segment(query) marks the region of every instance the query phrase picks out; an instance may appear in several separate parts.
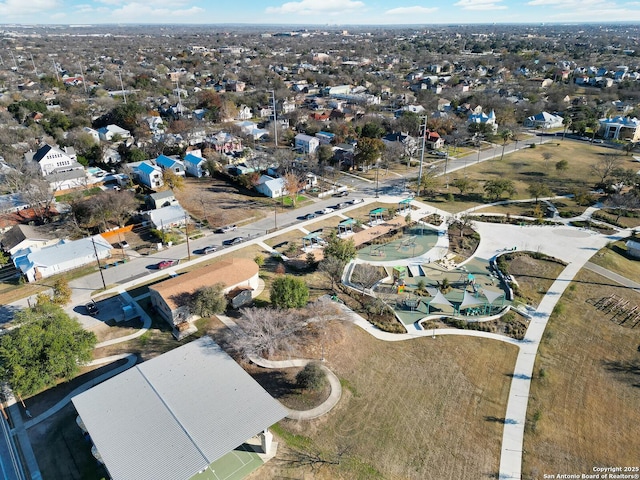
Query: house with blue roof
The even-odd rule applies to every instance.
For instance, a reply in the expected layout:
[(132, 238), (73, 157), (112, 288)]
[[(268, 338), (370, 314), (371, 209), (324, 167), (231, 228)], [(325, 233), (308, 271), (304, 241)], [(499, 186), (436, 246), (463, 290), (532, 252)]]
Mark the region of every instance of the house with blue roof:
[(185, 176), (185, 166), (183, 162), (175, 158), (170, 157), (163, 155), (158, 156), (154, 162), (158, 166), (163, 170), (171, 170), (177, 175), (181, 176)]
[(161, 167), (155, 165), (148, 161), (144, 161), (137, 164), (130, 164), (133, 171), (134, 177), (139, 184), (145, 186), (150, 189), (154, 190), (163, 186), (164, 184)]
[(484, 124), (489, 126), (495, 135), (498, 129), (498, 125), (496, 121), (496, 116), (494, 110), (491, 110), (490, 114), (486, 114), (482, 111), (481, 107), (477, 107), (474, 112), (469, 115), (468, 120), (469, 125), (473, 123), (480, 124)]
[(199, 178), (203, 176), (207, 175), (208, 172), (204, 169), (205, 159), (192, 153), (188, 153), (183, 160), (186, 173), (191, 176)]

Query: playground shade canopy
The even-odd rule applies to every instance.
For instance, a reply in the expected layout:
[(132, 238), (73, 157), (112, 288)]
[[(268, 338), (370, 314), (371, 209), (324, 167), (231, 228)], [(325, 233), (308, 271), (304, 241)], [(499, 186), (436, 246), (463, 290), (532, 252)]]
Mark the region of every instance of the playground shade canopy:
[(453, 304), (446, 298), (442, 292), (438, 291), (433, 299), (431, 299), (428, 303), (429, 306), (433, 305), (436, 306), (444, 306), (453, 307)]
[(464, 291), (463, 299), (460, 305), (459, 309), (464, 309), (485, 304), (485, 300), (481, 298), (477, 298), (472, 294), (467, 291)]
[(155, 480), (160, 479), (187, 480), (227, 453), (286, 416), (288, 412), (208, 336), (202, 338), (138, 365), (76, 396), (72, 400), (112, 478), (120, 480)]
[(503, 296), (504, 296), (504, 292), (500, 291), (498, 292), (490, 290), (484, 289), (483, 288), (483, 293), (486, 298), (491, 305), (499, 298)]

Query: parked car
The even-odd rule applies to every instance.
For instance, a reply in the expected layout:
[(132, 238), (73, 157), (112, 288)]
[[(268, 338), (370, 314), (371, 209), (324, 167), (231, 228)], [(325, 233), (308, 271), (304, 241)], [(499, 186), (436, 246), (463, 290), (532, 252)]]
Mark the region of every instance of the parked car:
[(341, 191), (334, 194), (333, 196), (336, 197), (345, 197), (349, 195), (349, 192), (345, 190), (346, 191)]
[(177, 264), (179, 262), (176, 260), (164, 260), (160, 262), (155, 266), (159, 269), (164, 269), (168, 268)]
[(305, 215), (302, 218), (305, 220), (313, 219), (317, 217), (317, 214), (315, 213), (309, 213)]
[(355, 205), (356, 204), (363, 203), (364, 201), (364, 199), (360, 198), (355, 198), (351, 200), (351, 204)]
[(119, 242), (114, 245), (115, 248), (123, 249), (127, 249), (131, 247), (130, 246), (127, 241), (121, 241), (123, 242)]
[(225, 240), (223, 241), (223, 245), (227, 246), (236, 245), (243, 242), (244, 241), (244, 237), (233, 237), (235, 238)]
[(218, 250), (219, 247), (215, 245), (210, 245), (201, 249), (201, 253), (206, 255), (214, 252)]
[(237, 228), (238, 227), (234, 224), (235, 225), (229, 225), (221, 227), (216, 230), (216, 233), (226, 233), (231, 231), (235, 231)]
[(336, 210), (333, 209), (335, 208), (327, 207), (322, 210), (321, 209), (321, 214), (327, 214), (332, 213)]
[(99, 309), (94, 301), (92, 301), (85, 304), (85, 308), (88, 314), (92, 315), (93, 316), (97, 315), (99, 313)]

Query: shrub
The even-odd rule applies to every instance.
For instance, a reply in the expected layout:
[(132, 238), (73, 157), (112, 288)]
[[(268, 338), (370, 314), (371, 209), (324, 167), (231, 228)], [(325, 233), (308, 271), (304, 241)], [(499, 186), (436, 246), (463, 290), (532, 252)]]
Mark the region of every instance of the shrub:
[(304, 281), (290, 275), (279, 276), (273, 280), (270, 290), (270, 300), (273, 305), (280, 308), (301, 308), (307, 305), (309, 297), (309, 289)]
[(296, 376), (296, 382), (299, 388), (311, 390), (320, 390), (325, 385), (326, 379), (326, 375), (320, 364), (316, 362), (309, 362)]

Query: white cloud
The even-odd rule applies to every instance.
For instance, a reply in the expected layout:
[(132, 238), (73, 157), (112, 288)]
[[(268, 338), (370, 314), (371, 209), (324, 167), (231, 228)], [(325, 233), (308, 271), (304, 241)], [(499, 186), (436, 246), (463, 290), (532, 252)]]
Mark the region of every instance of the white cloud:
[(613, 7), (616, 5), (606, 1), (600, 0), (531, 0), (526, 4), (533, 6), (554, 6), (558, 8), (575, 9), (583, 10), (586, 6), (602, 5), (604, 7), (606, 6)]
[(49, 11), (54, 11), (61, 8), (61, 6), (58, 0), (8, 0), (4, 2), (0, 2), (0, 12), (2, 12), (2, 17), (9, 19), (12, 17), (26, 15), (32, 15), (41, 13), (45, 13)]
[(461, 7), (465, 10), (500, 10), (507, 9), (507, 6), (497, 4), (503, 0), (461, 0), (453, 5), (455, 6)]
[(390, 9), (385, 12), (386, 15), (420, 15), (431, 14), (437, 11), (439, 9), (436, 7), (430, 7), (412, 6), (410, 7), (401, 7)]
[(335, 15), (348, 13), (365, 8), (364, 2), (355, 0), (303, 0), (298, 2), (287, 2), (278, 7), (268, 7), (265, 11), (269, 14), (284, 14), (307, 15)]
[(144, 23), (148, 20), (154, 20), (161, 19), (164, 21), (168, 21), (173, 18), (180, 17), (193, 17), (196, 21), (198, 15), (203, 13), (205, 10), (199, 7), (182, 8), (155, 8), (158, 3), (162, 4), (164, 2), (157, 2), (151, 5), (133, 2), (116, 9), (112, 10), (111, 15), (115, 20), (131, 22), (139, 22)]

